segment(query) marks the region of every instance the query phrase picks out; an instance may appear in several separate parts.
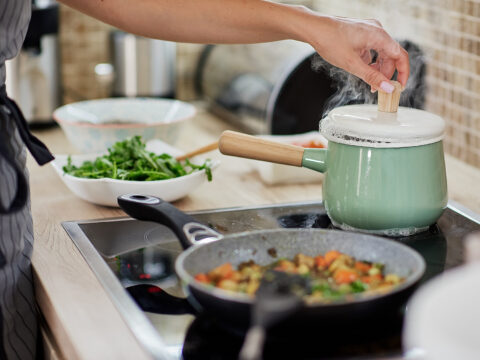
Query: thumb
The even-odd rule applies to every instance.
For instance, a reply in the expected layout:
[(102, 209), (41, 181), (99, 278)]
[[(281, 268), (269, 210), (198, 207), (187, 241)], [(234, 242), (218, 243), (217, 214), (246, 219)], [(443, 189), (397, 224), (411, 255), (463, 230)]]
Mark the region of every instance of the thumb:
[(385, 92), (390, 93), (394, 91), (394, 87), (386, 76), (379, 71), (372, 65), (368, 65), (359, 58), (357, 58), (353, 65), (351, 70), (352, 74), (357, 76), (370, 85), (372, 89), (376, 90), (380, 89)]

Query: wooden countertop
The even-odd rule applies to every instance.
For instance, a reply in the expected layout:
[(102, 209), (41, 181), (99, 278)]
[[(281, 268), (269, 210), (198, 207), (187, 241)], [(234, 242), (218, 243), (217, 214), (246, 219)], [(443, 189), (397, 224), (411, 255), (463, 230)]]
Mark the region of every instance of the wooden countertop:
[[(60, 225), (61, 221), (116, 217), (125, 215), (121, 210), (93, 205), (78, 198), (72, 194), (58, 177), (51, 166), (38, 167), (29, 156), (28, 163), (30, 178), (35, 240), (33, 262), (37, 301), (51, 331), (65, 358), (70, 359), (144, 359), (151, 358), (140, 346), (74, 244)], [(214, 174), (214, 181), (203, 185), (191, 195), (174, 203), (180, 209), (191, 210), (252, 205), (258, 205), (321, 199), (321, 184), (289, 185), (268, 186), (263, 183), (248, 161), (223, 156), (216, 151), (211, 156), (221, 160), (221, 164)], [(480, 194), (477, 190), (480, 179), (480, 171), (448, 155), (446, 159), (449, 193), (449, 198), (457, 201), (480, 214)], [(185, 127), (177, 146), (187, 151), (214, 141), (223, 130), (235, 128), (200, 110), (198, 115)], [(49, 146), (53, 153), (76, 153), (59, 128), (46, 131), (37, 131), (36, 135)]]

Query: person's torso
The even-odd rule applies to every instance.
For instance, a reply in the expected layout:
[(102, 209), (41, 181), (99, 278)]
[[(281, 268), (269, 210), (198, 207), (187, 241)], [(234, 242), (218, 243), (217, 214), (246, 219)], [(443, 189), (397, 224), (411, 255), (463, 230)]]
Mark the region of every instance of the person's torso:
[(31, 0), (0, 0), (0, 85), (5, 83), (5, 61), (14, 57), (18, 54), (24, 40), (28, 27), (31, 15)]

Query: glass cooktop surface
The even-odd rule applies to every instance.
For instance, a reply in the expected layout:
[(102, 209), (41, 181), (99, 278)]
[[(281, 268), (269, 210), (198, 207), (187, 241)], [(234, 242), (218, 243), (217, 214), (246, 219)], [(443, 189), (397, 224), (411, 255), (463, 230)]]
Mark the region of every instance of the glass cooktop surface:
[[(174, 271), (175, 258), (181, 253), (182, 249), (173, 232), (162, 225), (125, 218), (85, 221), (73, 221), (62, 224), (87, 261), (140, 342), (158, 359), (236, 359), (244, 338), (244, 332), (206, 314), (196, 312), (185, 299)], [(269, 335), (265, 344), (264, 358), (327, 359), (402, 359), (408, 356), (402, 352), (401, 337), (403, 312), (401, 308), (398, 313), (366, 325), (361, 329), (336, 329), (334, 324), (330, 327), (319, 323), (317, 328), (290, 329)], [(322, 204), (318, 202), (243, 208), (208, 210), (189, 213), (197, 220), (224, 234), (261, 229), (288, 228), (333, 228)], [(409, 237), (393, 238), (415, 249), (426, 259), (427, 269), (420, 285), (447, 269), (460, 265), (463, 261), (463, 238), (470, 232), (480, 230), (480, 217), (458, 204), (451, 202), (438, 222), (427, 231)]]

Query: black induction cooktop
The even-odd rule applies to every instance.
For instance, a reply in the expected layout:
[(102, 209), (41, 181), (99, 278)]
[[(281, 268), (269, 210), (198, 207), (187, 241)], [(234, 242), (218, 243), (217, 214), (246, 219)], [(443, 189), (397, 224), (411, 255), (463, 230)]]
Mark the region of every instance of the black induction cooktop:
[[(236, 358), (244, 337), (244, 332), (206, 314), (198, 313), (183, 299), (183, 294), (174, 272), (174, 260), (182, 250), (172, 231), (162, 225), (125, 218), (86, 221), (73, 221), (62, 224), (87, 261), (140, 342), (158, 359), (225, 359)], [(267, 340), (264, 353), (264, 358), (327, 359), (365, 359), (382, 358), (399, 359), (406, 358), (401, 346), (401, 335), (403, 316), (403, 308), (388, 318), (374, 320), (361, 329), (345, 329), (326, 328), (321, 324), (314, 328), (288, 329), (271, 333)], [(191, 213), (196, 219), (225, 234), (260, 229), (287, 228), (333, 228), (321, 202), (309, 202), (245, 208), (221, 209), (201, 211)], [(470, 232), (480, 230), (480, 216), (451, 201), (439, 221), (427, 231), (412, 236), (394, 239), (415, 249), (423, 255), (428, 265), (421, 284), (447, 269), (460, 265), (463, 261), (463, 238)]]

